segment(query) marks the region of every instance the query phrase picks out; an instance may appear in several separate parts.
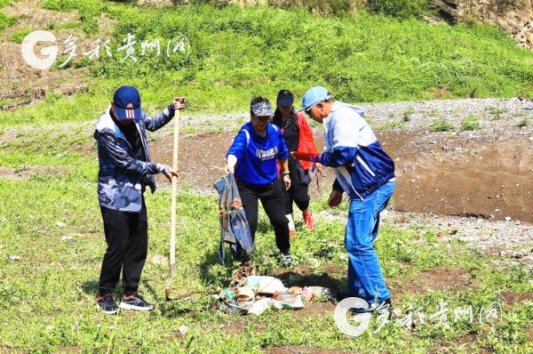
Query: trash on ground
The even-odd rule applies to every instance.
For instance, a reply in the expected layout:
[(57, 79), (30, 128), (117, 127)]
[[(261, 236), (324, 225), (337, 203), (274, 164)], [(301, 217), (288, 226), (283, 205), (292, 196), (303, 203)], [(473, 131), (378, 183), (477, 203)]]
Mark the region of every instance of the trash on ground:
[(334, 297), (334, 293), (331, 289), (319, 286), (311, 286), (303, 288), (302, 293), (303, 297), (307, 299), (309, 301), (311, 301), (316, 298), (324, 296), (333, 297)]
[(334, 295), (331, 289), (319, 286), (300, 287), (294, 286), (289, 289), (284, 286), (280, 279), (270, 276), (249, 276), (241, 282), (242, 285), (224, 289), (216, 297), (220, 308), (233, 313), (244, 314), (250, 314), (258, 316), (273, 307), (279, 310), (284, 309), (300, 309), (304, 307), (303, 299), (311, 301), (320, 297)]
[(268, 276), (249, 276), (246, 281), (246, 285), (255, 290), (257, 293), (262, 294), (274, 295), (274, 293), (279, 292), (286, 292), (287, 290), (283, 284), (280, 280), (274, 277)]

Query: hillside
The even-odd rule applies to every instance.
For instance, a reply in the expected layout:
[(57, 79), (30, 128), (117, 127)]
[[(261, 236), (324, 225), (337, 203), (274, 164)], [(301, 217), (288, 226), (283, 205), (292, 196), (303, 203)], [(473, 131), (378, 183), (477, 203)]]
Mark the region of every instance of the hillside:
[[(189, 112), (245, 112), (248, 99), (255, 94), (274, 95), (281, 86), (292, 88), (298, 96), (311, 84), (324, 84), (333, 88), (339, 98), (354, 102), (370, 102), (441, 98), (533, 96), (533, 53), (517, 48), (505, 34), (494, 27), (460, 25), (452, 27), (445, 25), (431, 25), (415, 19), (403, 20), (360, 13), (346, 17), (322, 17), (299, 10), (254, 7), (243, 10), (235, 6), (219, 8), (191, 5), (166, 8), (141, 7), (97, 0), (65, 1), (46, 0), (41, 2), (22, 0), (2, 8), (11, 24), (2, 35), (0, 62), (2, 68), (0, 102), (4, 112), (0, 113), (1, 124), (85, 120), (98, 114), (100, 106), (107, 102), (112, 89), (125, 81), (139, 86), (148, 101), (160, 106), (177, 91), (189, 98)], [(30, 31), (43, 28), (55, 33), (61, 54), (65, 48), (64, 41), (70, 35), (77, 37), (75, 57), (62, 68), (58, 68), (69, 56), (61, 55), (50, 71), (35, 70), (26, 65), (18, 53), (22, 39)], [(136, 36), (136, 55), (140, 55), (142, 41), (160, 39), (163, 52), (158, 58), (150, 51), (136, 62), (126, 57), (125, 50), (119, 51), (129, 33)], [(169, 59), (165, 54), (166, 43), (183, 34), (188, 40), (191, 50)], [(101, 57), (90, 59), (81, 53), (93, 50), (98, 39), (110, 41), (111, 59), (101, 47)]]

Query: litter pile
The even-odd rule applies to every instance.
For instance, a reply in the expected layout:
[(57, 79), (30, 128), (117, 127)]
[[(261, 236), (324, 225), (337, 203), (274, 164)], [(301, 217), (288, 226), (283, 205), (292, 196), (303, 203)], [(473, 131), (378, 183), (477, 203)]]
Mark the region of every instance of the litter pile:
[(304, 307), (304, 300), (308, 302), (320, 297), (333, 297), (334, 295), (331, 289), (318, 286), (300, 287), (294, 286), (288, 289), (283, 284), (279, 279), (269, 276), (248, 276), (239, 286), (223, 289), (217, 297), (220, 308), (234, 313), (259, 315), (273, 307), (277, 309), (300, 309)]

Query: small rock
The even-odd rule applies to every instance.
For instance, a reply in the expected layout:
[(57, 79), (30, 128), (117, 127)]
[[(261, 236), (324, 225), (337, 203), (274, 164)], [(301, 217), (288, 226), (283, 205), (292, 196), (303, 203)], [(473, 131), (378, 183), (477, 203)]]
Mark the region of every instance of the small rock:
[(508, 217), (505, 217), (505, 221), (509, 222), (510, 221), (512, 220), (510, 216), (506, 216)]
[(189, 328), (187, 327), (189, 326), (183, 325), (178, 328), (178, 330), (179, 334), (183, 337), (185, 336)]
[(14, 255), (10, 255), (9, 257), (8, 255), (8, 260), (11, 261), (17, 261), (21, 259), (21, 257), (19, 256)]
[(56, 226), (61, 228), (66, 226), (66, 224), (62, 222), (58, 222), (57, 221)]
[(74, 238), (70, 235), (65, 235), (67, 236), (62, 236), (61, 239), (61, 241), (69, 241), (73, 239)]

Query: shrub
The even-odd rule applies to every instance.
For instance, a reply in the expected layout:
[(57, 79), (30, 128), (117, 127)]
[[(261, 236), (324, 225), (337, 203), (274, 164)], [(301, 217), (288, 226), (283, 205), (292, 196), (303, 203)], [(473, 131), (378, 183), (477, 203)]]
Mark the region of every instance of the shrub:
[(372, 12), (381, 13), (387, 16), (395, 17), (404, 19), (412, 17), (420, 18), (429, 12), (430, 5), (428, 0), (368, 0), (367, 5), (368, 9)]
[(95, 33), (98, 29), (98, 17), (104, 8), (105, 7), (104, 3), (100, 0), (46, 0), (42, 3), (42, 7), (46, 9), (60, 11), (79, 10), (83, 30), (87, 33)]
[(466, 131), (471, 131), (480, 129), (480, 125), (476, 117), (471, 115), (463, 119), (461, 123), (461, 130)]
[(432, 132), (438, 132), (449, 131), (453, 129), (453, 124), (445, 119), (443, 119), (433, 124), (430, 128)]
[(517, 127), (522, 128), (527, 127), (529, 123), (528, 119), (526, 118), (522, 119), (517, 125)]

